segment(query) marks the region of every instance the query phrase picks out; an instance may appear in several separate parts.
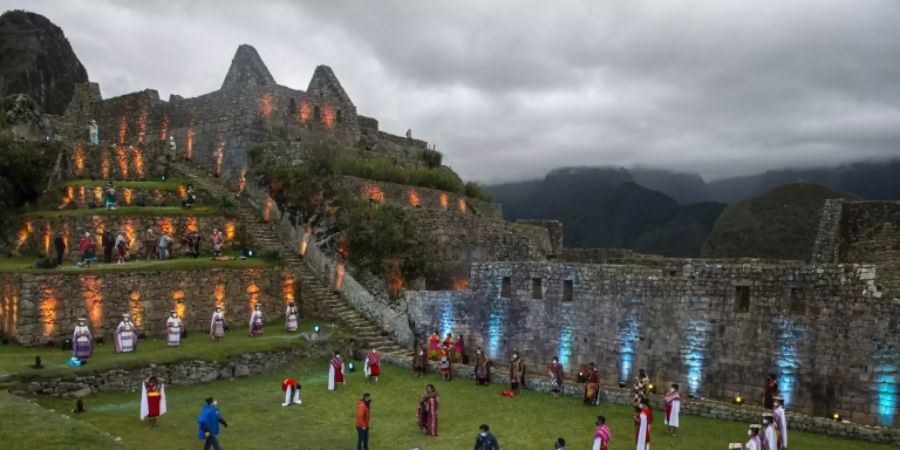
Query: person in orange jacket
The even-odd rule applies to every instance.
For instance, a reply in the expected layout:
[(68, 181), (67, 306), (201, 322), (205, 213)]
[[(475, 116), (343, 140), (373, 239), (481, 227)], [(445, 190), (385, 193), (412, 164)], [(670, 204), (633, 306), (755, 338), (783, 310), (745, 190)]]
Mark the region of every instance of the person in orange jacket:
[(357, 445), (357, 450), (368, 450), (370, 410), (371, 397), (369, 393), (364, 393), (357, 405), (356, 415)]

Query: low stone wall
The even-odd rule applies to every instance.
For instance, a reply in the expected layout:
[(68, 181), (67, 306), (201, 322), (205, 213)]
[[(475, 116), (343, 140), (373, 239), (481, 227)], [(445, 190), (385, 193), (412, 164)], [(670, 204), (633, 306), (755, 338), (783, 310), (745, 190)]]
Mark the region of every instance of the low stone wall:
[(26, 219), (23, 228), (15, 238), (18, 252), (34, 252), (53, 253), (52, 242), (58, 232), (62, 232), (67, 245), (67, 258), (74, 261), (79, 259), (78, 243), (82, 234), (86, 231), (90, 231), (97, 247), (97, 254), (103, 255), (102, 235), (106, 229), (115, 233), (120, 230), (125, 232), (132, 258), (143, 252), (144, 244), (143, 239), (147, 229), (153, 229), (158, 240), (161, 233), (166, 232), (173, 240), (171, 248), (173, 254), (183, 254), (185, 250), (180, 247), (181, 236), (187, 231), (197, 230), (201, 236), (201, 253), (211, 254), (211, 235), (214, 227), (225, 231), (227, 249), (233, 244), (238, 220), (219, 216), (193, 216), (189, 215), (169, 216), (131, 216), (83, 214), (79, 215)]
[[(177, 190), (157, 189), (142, 189), (117, 186), (117, 205), (122, 206), (181, 206), (186, 194), (186, 189), (183, 184)], [(61, 188), (61, 193), (57, 199), (47, 199), (53, 202), (43, 206), (49, 209), (84, 209), (104, 205), (104, 191), (105, 185), (98, 184), (91, 186), (66, 186)], [(200, 206), (211, 203), (209, 197), (204, 191), (195, 191), (196, 205)]]
[(460, 214), (469, 214), (482, 217), (489, 220), (503, 221), (501, 205), (470, 198), (454, 193), (433, 189), (345, 176), (343, 180), (344, 188), (351, 192), (358, 192), (363, 198), (391, 203), (408, 208), (415, 208), (426, 211), (450, 211)]
[(92, 145), (82, 142), (75, 142), (67, 151), (62, 161), (61, 167), (63, 178), (70, 179), (136, 180), (149, 179), (157, 179), (168, 174), (169, 166), (165, 156), (165, 143), (157, 142), (132, 146)]
[[(882, 427), (876, 427), (846, 422), (838, 422), (822, 417), (813, 417), (788, 411), (787, 418), (789, 429), (857, 440), (896, 445), (900, 444), (900, 430)], [(738, 405), (705, 399), (686, 399), (682, 401), (681, 414), (752, 424), (758, 423), (764, 410), (760, 407), (748, 405)], [(625, 405), (633, 405), (630, 390), (604, 384), (601, 388), (600, 399), (604, 402)], [(551, 387), (549, 378), (541, 376), (530, 376), (526, 374), (526, 386), (528, 390), (549, 393)], [(563, 384), (563, 395), (582, 397), (584, 392), (584, 384), (567, 380)], [(491, 384), (509, 384), (506, 366), (491, 368)], [(474, 379), (474, 367), (466, 365), (453, 365), (454, 379)], [(383, 361), (411, 369), (413, 364), (410, 358), (398, 358), (390, 356), (382, 356)], [(664, 411), (665, 403), (661, 395), (651, 394), (650, 405), (656, 411)], [(429, 372), (436, 373), (439, 368), (436, 362), (430, 362)], [(739, 435), (734, 440), (741, 440)]]
[(69, 338), (78, 317), (87, 317), (93, 334), (109, 341), (123, 313), (130, 313), (141, 331), (150, 336), (163, 336), (165, 321), (171, 310), (178, 311), (188, 329), (207, 330), (214, 306), (222, 306), (226, 314), (226, 322), (238, 332), (246, 325), (254, 305), (259, 304), (267, 321), (280, 320), (287, 301), (302, 302), (294, 293), (298, 291), (295, 272), (285, 268), (247, 269), (213, 268), (200, 270), (170, 270), (97, 274), (59, 273), (37, 274), (0, 273), (0, 327), (5, 335), (13, 338), (23, 345), (35, 345)]

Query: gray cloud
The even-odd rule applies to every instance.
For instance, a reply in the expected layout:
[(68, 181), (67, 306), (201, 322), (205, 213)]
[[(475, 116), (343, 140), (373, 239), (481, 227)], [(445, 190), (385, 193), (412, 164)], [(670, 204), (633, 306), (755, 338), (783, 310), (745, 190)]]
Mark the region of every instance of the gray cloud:
[(241, 42), (255, 45), (279, 83), (304, 89), (316, 64), (330, 64), (363, 114), (379, 117), (384, 129), (400, 133), (411, 126), (416, 136), (436, 143), (448, 162), (466, 178), (494, 181), (540, 176), (552, 167), (578, 165), (642, 165), (697, 172), (710, 179), (779, 167), (830, 164), (860, 159), (900, 156), (900, 32), (900, 1), (880, 0), (861, 3), (850, 0), (746, 1), (475, 2), (336, 1), (295, 3), (274, 1), (257, 4), (215, 1), (169, 2), (58, 1), (12, 0), (11, 7), (41, 12), (63, 28), (93, 80), (100, 82), (105, 97), (148, 88), (192, 97), (219, 88), (234, 51)]

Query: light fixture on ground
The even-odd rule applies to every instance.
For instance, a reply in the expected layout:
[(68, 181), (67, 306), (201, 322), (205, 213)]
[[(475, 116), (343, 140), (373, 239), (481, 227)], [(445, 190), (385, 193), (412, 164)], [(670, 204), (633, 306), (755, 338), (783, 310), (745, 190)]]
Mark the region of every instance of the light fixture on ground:
[(740, 393), (736, 393), (734, 396), (733, 400), (734, 404), (739, 405), (743, 404), (743, 399)]

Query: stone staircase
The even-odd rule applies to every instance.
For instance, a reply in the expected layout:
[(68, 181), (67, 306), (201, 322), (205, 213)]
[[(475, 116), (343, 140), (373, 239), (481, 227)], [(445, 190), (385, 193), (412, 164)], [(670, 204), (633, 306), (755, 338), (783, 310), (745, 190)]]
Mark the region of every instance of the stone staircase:
[(310, 268), (294, 249), (285, 244), (271, 225), (262, 221), (260, 212), (245, 199), (238, 197), (227, 189), (221, 179), (209, 175), (201, 168), (181, 162), (174, 167), (177, 171), (185, 176), (195, 187), (206, 191), (214, 198), (228, 197), (233, 199), (238, 203), (237, 217), (244, 226), (256, 245), (258, 251), (273, 249), (279, 252), (285, 265), (297, 273), (301, 284), (302, 301), (311, 306), (321, 316), (340, 320), (352, 331), (355, 338), (363, 343), (366, 348), (377, 348), (385, 360), (392, 362), (407, 361), (411, 360), (413, 352), (394, 341), (389, 335), (356, 311), (353, 307), (348, 304), (317, 274)]

